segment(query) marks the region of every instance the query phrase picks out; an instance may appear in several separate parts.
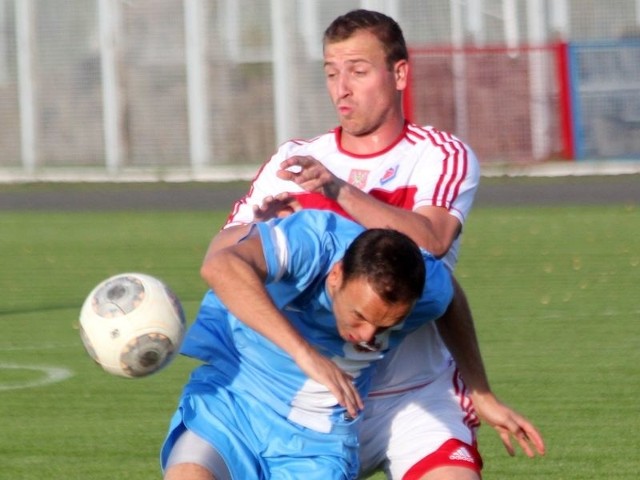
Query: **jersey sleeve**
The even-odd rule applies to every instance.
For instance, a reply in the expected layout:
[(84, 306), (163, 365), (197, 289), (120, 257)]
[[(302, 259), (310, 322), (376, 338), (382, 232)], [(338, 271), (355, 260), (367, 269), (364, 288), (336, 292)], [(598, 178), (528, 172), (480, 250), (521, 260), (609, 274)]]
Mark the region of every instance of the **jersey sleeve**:
[(254, 220), (253, 206), (262, 204), (266, 196), (273, 196), (285, 192), (297, 193), (303, 190), (294, 183), (278, 178), (277, 172), (282, 161), (294, 154), (295, 142), (287, 142), (281, 146), (275, 154), (265, 163), (260, 168), (258, 172), (252, 181), (247, 194), (235, 202), (223, 228), (250, 223)]
[(417, 322), (419, 326), (429, 321), (435, 320), (441, 317), (445, 312), (452, 300), (454, 292), (452, 279), (450, 271), (443, 262), (437, 259), (430, 254), (423, 252), (427, 275), (424, 289), (421, 297), (416, 304), (412, 312), (407, 320), (408, 323)]
[(427, 146), (422, 153), (422, 157), (416, 166), (414, 177), (417, 188), (415, 199), (414, 209), (426, 206), (436, 206), (445, 208), (463, 224), (471, 209), (480, 179), (480, 168), (476, 155), (470, 147), (453, 135), (430, 128), (423, 131), (429, 141)]
[(337, 214), (331, 212), (315, 210), (303, 210), (286, 217), (256, 224), (261, 240), (267, 266), (267, 275), (266, 282), (273, 298), (279, 306), (285, 305), (318, 286), (318, 282), (323, 282), (333, 265), (342, 258), (349, 244), (363, 229), (360, 225), (343, 218)]

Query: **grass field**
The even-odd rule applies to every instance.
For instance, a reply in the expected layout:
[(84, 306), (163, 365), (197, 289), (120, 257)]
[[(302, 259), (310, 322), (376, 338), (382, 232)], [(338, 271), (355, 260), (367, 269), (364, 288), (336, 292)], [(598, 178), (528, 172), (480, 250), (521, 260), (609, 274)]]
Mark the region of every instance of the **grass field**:
[[(530, 417), (543, 432), (549, 450), (545, 458), (507, 457), (497, 436), (486, 426), (480, 429), (480, 443), (485, 462), (484, 479), (636, 479), (640, 470), (640, 250), (640, 211), (637, 206), (604, 206), (596, 207), (526, 207), (476, 208), (468, 223), (457, 274), (465, 288), (474, 311), (482, 349), (494, 390), (506, 401)], [(158, 450), (184, 380), (193, 364), (181, 357), (158, 375), (139, 380), (126, 380), (104, 374), (85, 354), (78, 335), (77, 316), (84, 297), (97, 282), (115, 273), (136, 270), (159, 276), (170, 284), (182, 300), (189, 319), (193, 317), (204, 289), (197, 270), (209, 239), (223, 220), (222, 214), (183, 212), (90, 213), (0, 212), (0, 415), (0, 479), (159, 479)]]

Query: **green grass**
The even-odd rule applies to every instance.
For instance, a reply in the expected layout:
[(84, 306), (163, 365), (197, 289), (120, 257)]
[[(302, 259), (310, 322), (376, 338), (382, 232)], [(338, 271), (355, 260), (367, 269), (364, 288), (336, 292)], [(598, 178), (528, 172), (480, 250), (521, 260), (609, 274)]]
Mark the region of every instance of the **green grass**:
[[(457, 274), (471, 302), (483, 352), (494, 390), (507, 402), (532, 419), (543, 432), (549, 450), (545, 458), (508, 457), (495, 433), (488, 426), (480, 429), (480, 446), (485, 462), (484, 479), (636, 479), (640, 466), (638, 451), (640, 444), (640, 271), (640, 210), (633, 206), (545, 208), (477, 208), (468, 222)], [(77, 317), (82, 300), (94, 285), (111, 274), (137, 269), (165, 279), (181, 298), (188, 316), (192, 319), (205, 288), (197, 272), (210, 237), (223, 221), (224, 215), (199, 212), (77, 213), (0, 212), (0, 431), (1, 478), (15, 479), (159, 479), (158, 450), (182, 386), (193, 364), (181, 357), (158, 375), (138, 380), (126, 380), (103, 373), (84, 352), (77, 332)], [(44, 377), (42, 366), (68, 369), (73, 376), (60, 382), (26, 388)]]

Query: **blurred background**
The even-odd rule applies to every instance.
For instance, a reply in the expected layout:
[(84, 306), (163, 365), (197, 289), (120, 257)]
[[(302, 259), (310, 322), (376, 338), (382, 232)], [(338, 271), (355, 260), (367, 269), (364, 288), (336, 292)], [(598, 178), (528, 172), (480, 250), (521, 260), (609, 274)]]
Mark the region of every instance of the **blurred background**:
[(412, 67), (411, 85), (405, 96), (405, 112), (411, 120), (453, 132), (472, 145), (484, 167), (561, 164), (570, 170), (591, 161), (636, 164), (640, 161), (640, 0), (209, 0), (0, 0), (0, 178), (6, 181), (61, 178), (75, 180), (98, 178), (126, 179), (144, 172), (161, 180), (178, 173), (188, 179), (247, 179), (288, 138), (314, 136), (336, 126), (335, 115), (324, 86), (321, 39), (324, 30), (336, 16), (360, 7), (386, 12), (401, 24), (410, 48)]

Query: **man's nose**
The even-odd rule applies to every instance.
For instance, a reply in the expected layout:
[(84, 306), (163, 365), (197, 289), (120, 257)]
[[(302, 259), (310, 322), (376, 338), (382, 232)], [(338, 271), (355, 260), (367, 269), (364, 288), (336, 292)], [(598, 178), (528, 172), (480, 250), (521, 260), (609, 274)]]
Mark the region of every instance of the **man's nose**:
[(349, 95), (350, 89), (348, 75), (342, 73), (338, 76), (337, 85), (337, 92), (339, 98), (343, 98)]
[(367, 324), (361, 325), (358, 332), (361, 342), (369, 343), (373, 340), (375, 336), (377, 331), (377, 327), (371, 324)]

